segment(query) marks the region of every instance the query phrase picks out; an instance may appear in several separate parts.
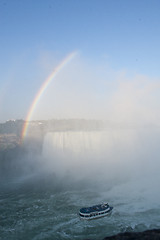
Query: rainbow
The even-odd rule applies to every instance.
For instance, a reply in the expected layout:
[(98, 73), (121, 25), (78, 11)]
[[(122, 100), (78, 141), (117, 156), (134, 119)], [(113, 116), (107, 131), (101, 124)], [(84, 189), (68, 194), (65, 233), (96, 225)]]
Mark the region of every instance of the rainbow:
[(33, 101), (26, 117), (25, 122), (23, 126), (21, 137), (22, 141), (24, 139), (27, 134), (27, 131), (29, 123), (38, 103), (44, 92), (47, 88), (51, 82), (65, 65), (71, 61), (75, 56), (77, 53), (77, 51), (75, 51), (71, 53), (65, 58), (63, 60), (53, 71), (43, 83), (40, 88)]

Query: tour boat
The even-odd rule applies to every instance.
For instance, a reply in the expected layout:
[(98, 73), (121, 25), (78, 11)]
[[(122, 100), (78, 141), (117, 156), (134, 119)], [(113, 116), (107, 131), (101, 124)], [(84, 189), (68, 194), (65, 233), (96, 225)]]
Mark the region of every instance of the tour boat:
[(79, 212), (79, 214), (80, 218), (89, 220), (92, 219), (93, 219), (106, 216), (110, 214), (113, 208), (114, 207), (109, 206), (109, 204), (108, 203), (104, 203), (102, 204), (96, 205), (89, 207), (81, 208)]

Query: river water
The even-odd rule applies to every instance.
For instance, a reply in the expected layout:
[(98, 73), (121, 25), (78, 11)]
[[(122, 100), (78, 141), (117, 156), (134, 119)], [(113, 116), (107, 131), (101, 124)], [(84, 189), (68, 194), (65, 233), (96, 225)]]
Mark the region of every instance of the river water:
[[(107, 236), (127, 231), (141, 231), (154, 228), (160, 228), (160, 216), (159, 169), (158, 171), (159, 163), (158, 159), (160, 150), (158, 146), (159, 132), (155, 131), (142, 131), (138, 136), (135, 130), (129, 132), (127, 136), (124, 131), (115, 136), (112, 131), (112, 140), (111, 137), (111, 132), (106, 134), (112, 141), (114, 135), (114, 143), (106, 143), (108, 155), (102, 150), (104, 156), (111, 157), (105, 165), (103, 156), (99, 153), (93, 151), (95, 142), (91, 140), (95, 135), (95, 139), (100, 139), (96, 145), (105, 140), (104, 134), (95, 133), (83, 134), (78, 133), (78, 138), (74, 132), (74, 137), (69, 132), (66, 137), (66, 133), (58, 139), (55, 145), (55, 139), (59, 138), (54, 134), (49, 134), (44, 141), (43, 156), (37, 166), (38, 170), (31, 171), (22, 176), (9, 178), (1, 183), (0, 202), (0, 239), (5, 240), (27, 240), (52, 239), (56, 240), (67, 239), (102, 239)], [(114, 207), (111, 215), (94, 220), (81, 220), (78, 216), (78, 212), (81, 207), (102, 203), (107, 202)], [(58, 152), (62, 152), (63, 147), (64, 154), (69, 149), (70, 158), (65, 166), (61, 172), (59, 161), (63, 158), (62, 163), (65, 158)], [(78, 163), (74, 164), (71, 160), (72, 157), (77, 158), (77, 153), (81, 152), (82, 166)], [(75, 143), (77, 140), (76, 145), (82, 144), (79, 149), (71, 155), (70, 151)], [(91, 164), (91, 156), (87, 155), (90, 147), (94, 153), (94, 165)], [(54, 155), (55, 148), (59, 150), (55, 153), (54, 164), (48, 156)], [(87, 169), (83, 174), (84, 158), (84, 154), (87, 159), (85, 165)], [(73, 171), (69, 171), (66, 166), (72, 166), (73, 163)], [(49, 142), (55, 147), (48, 150)], [(124, 142), (119, 145), (120, 135)], [(97, 162), (97, 156), (101, 156), (101, 161)], [(128, 164), (127, 160), (130, 152), (131, 156)], [(69, 146), (65, 143), (70, 141)], [(121, 150), (127, 149), (125, 153)], [(62, 145), (62, 138), (65, 139)], [(45, 158), (45, 163), (41, 160)], [(79, 139), (74, 141), (70, 139)]]

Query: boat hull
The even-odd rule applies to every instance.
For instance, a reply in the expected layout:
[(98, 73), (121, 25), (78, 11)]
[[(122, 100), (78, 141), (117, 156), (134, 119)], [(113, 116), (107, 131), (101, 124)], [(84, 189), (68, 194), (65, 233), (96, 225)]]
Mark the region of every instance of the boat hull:
[(108, 208), (104, 210), (99, 211), (95, 211), (87, 213), (83, 213), (85, 212), (80, 210), (79, 212), (79, 216), (81, 219), (90, 220), (99, 218), (107, 216), (111, 214), (113, 207), (108, 206)]

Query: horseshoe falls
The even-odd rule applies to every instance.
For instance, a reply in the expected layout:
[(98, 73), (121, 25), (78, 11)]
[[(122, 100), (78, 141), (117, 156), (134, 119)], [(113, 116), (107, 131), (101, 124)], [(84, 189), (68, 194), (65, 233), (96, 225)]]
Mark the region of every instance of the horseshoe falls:
[[(0, 239), (27, 240), (52, 239), (56, 240), (71, 239), (100, 239), (120, 232), (131, 231), (141, 231), (160, 227), (160, 200), (159, 184), (160, 180), (159, 171), (160, 164), (159, 160), (160, 154), (159, 144), (160, 138), (160, 132), (159, 128), (109, 128), (104, 130), (62, 131), (55, 131), (46, 133), (43, 140), (42, 150), (38, 153), (29, 154), (26, 159), (21, 159), (15, 167), (12, 162), (12, 167), (17, 168), (21, 164), (24, 169), (23, 174), (9, 177), (0, 193), (0, 214), (1, 218), (0, 229)], [(112, 215), (89, 221), (79, 219), (78, 214), (79, 209), (86, 206), (107, 202), (113, 207)]]
[[(98, 173), (101, 174), (104, 172), (104, 176), (109, 175), (112, 177), (111, 173), (111, 169), (120, 173), (124, 168), (128, 168), (128, 172), (132, 164), (130, 160), (127, 162), (129, 151), (133, 151), (133, 147), (134, 135), (130, 140), (127, 134), (129, 133), (123, 133), (124, 135), (121, 143), (120, 136), (121, 132), (110, 130), (107, 131), (66, 131), (50, 133), (46, 134), (44, 141), (43, 148), (43, 155), (49, 167), (54, 169), (56, 173), (60, 174), (64, 174), (68, 172), (75, 177), (80, 177), (87, 178), (87, 176), (93, 177), (93, 182), (95, 178), (97, 181), (100, 176)], [(122, 154), (119, 153), (123, 151), (123, 160), (122, 158)], [(130, 134), (135, 135), (132, 131)]]

